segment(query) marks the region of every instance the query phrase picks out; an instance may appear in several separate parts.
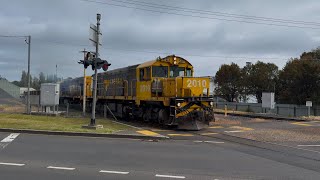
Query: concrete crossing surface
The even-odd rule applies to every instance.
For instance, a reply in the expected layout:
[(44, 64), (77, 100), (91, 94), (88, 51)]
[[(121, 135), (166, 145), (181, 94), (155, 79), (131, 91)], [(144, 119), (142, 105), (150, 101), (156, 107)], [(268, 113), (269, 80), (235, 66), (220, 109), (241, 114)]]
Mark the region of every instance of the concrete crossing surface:
[(0, 150), (0, 170), (1, 178), (8, 179), (100, 179), (211, 179), (276, 179), (279, 177), (284, 177), (284, 179), (320, 179), (320, 173), (319, 167), (320, 154), (315, 152), (305, 151), (301, 148), (293, 149), (288, 151), (287, 147), (278, 146), (273, 144), (260, 144), (253, 145), (248, 142), (222, 140), (218, 138), (214, 138), (215, 134), (209, 135), (208, 140), (175, 140), (151, 141), (124, 139), (76, 137), (19, 134), (18, 136), (10, 133), (0, 133), (0, 138), (8, 140), (12, 140), (8, 146)]

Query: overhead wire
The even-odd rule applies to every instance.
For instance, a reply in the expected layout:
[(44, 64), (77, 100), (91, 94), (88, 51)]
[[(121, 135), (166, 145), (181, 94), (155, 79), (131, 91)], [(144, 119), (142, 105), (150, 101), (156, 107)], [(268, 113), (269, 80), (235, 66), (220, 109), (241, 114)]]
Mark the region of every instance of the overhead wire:
[(29, 36), (15, 35), (0, 35), (0, 38), (26, 38)]
[[(197, 57), (210, 58), (217, 58), (236, 59), (276, 59), (284, 59), (286, 58), (281, 58), (263, 57), (254, 57), (236, 56), (230, 56), (212, 55), (203, 55), (191, 54), (179, 53), (175, 53), (176, 55), (187, 56)], [(145, 53), (168, 55), (173, 53), (170, 52), (152, 51), (139, 50), (127, 49), (117, 48), (103, 47), (103, 46), (100, 48), (104, 49), (122, 51), (132, 52)], [(42, 41), (38, 39), (34, 39), (34, 41), (35, 41), (52, 44), (70, 46), (84, 47), (88, 47), (91, 45), (77, 44), (71, 44), (55, 41)]]
[(258, 20), (263, 21), (267, 21), (283, 23), (298, 24), (305, 25), (309, 25), (320, 26), (320, 23), (318, 22), (305, 21), (293, 20), (287, 19), (273, 18), (258, 16), (241, 15), (239, 14), (227, 13), (216, 11), (212, 11), (196, 9), (182, 7), (174, 6), (170, 6), (163, 4), (152, 3), (140, 1), (132, 0), (108, 0), (111, 1), (130, 4), (137, 5), (154, 8), (159, 8), (177, 11), (189, 12), (194, 13), (211, 15), (218, 16), (228, 17), (246, 19)]
[(308, 26), (301, 26), (284, 24), (270, 23), (261, 22), (253, 21), (242, 20), (234, 19), (228, 19), (224, 18), (212, 17), (196, 15), (188, 14), (184, 14), (172, 12), (161, 11), (152, 9), (148, 9), (139, 7), (128, 6), (123, 4), (117, 4), (105, 2), (98, 1), (92, 0), (79, 0), (82, 1), (92, 3), (109, 5), (111, 6), (115, 6), (124, 8), (135, 9), (156, 13), (164, 14), (168, 14), (180, 16), (191, 17), (205, 19), (220, 20), (225, 21), (236, 22), (253, 24), (266, 25), (284, 27), (296, 28), (315, 29), (320, 29), (320, 27)]

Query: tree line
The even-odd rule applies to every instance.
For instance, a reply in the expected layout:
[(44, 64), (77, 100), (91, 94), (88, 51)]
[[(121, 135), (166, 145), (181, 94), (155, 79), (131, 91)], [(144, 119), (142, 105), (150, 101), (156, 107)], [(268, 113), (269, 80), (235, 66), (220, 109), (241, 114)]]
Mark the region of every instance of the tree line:
[(306, 100), (311, 100), (316, 104), (320, 104), (320, 47), (309, 52), (303, 52), (299, 58), (293, 58), (289, 59), (283, 69), (280, 70), (274, 63), (266, 63), (259, 61), (254, 64), (248, 63), (241, 69), (236, 63), (227, 64), (223, 64), (216, 73), (215, 80), (216, 86), (215, 91), (216, 95), (220, 96), (230, 102), (246, 102), (251, 94), (256, 97), (258, 103), (262, 103), (262, 92), (275, 92), (275, 99), (277, 103), (301, 104), (305, 104)]
[[(31, 87), (37, 90), (40, 90), (40, 87), (42, 83), (53, 83), (57, 81), (57, 82), (62, 80), (62, 78), (59, 78), (55, 75), (46, 75), (42, 72), (40, 72), (37, 78), (37, 76), (32, 77), (30, 74), (30, 87)], [(21, 77), (20, 81), (13, 81), (12, 83), (20, 87), (28, 87), (28, 76), (26, 71), (22, 71)]]

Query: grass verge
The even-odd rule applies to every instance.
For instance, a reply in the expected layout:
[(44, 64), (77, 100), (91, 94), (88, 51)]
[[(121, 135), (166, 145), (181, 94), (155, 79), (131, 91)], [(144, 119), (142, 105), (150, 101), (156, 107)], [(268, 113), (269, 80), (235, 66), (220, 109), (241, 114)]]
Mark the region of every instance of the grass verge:
[(112, 133), (123, 130), (129, 130), (133, 128), (121, 124), (115, 123), (109, 120), (103, 119), (105, 120), (99, 119), (96, 120), (96, 124), (103, 125), (104, 128), (95, 130), (87, 129), (83, 129), (81, 126), (89, 123), (90, 119), (84, 118), (67, 118), (61, 117), (39, 116), (19, 114), (12, 114), (0, 113), (0, 128), (22, 129), (35, 130), (61, 131), (66, 132), (77, 132), (98, 133), (102, 133), (107, 134)]

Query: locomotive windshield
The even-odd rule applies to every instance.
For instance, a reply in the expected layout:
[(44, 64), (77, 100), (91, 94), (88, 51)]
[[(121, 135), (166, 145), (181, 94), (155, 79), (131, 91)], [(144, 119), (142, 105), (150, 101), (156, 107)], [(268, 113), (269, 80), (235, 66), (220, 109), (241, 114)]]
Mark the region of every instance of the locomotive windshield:
[(168, 66), (152, 66), (152, 77), (168, 77)]
[(172, 66), (170, 68), (170, 77), (173, 77), (184, 76), (185, 67), (184, 69), (184, 67)]

